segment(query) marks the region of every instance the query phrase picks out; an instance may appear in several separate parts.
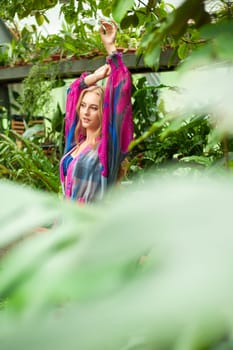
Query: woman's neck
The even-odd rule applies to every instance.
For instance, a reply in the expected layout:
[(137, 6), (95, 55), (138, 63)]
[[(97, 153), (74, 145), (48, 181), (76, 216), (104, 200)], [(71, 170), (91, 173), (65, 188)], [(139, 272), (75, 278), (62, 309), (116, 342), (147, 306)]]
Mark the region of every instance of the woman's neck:
[(85, 138), (86, 143), (91, 144), (95, 144), (96, 142), (97, 137), (96, 132), (94, 132), (91, 130), (86, 130), (86, 140)]

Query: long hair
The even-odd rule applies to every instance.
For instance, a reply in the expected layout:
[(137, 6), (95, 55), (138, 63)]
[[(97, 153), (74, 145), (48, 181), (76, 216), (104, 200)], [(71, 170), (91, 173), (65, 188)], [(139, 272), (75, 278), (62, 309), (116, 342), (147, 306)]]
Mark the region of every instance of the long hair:
[[(83, 98), (87, 92), (95, 92), (99, 97), (100, 95), (99, 106), (99, 110), (98, 108), (99, 113), (98, 115), (100, 123), (100, 127), (96, 130), (95, 140), (98, 136), (101, 137), (102, 129), (102, 118), (103, 110), (104, 92), (104, 88), (100, 86), (90, 86), (82, 91), (79, 98), (76, 108), (77, 115), (79, 116), (80, 114), (80, 108)], [(86, 129), (82, 127), (81, 121), (79, 118), (75, 131), (75, 139), (78, 144), (81, 140), (79, 139), (86, 136)], [(92, 146), (95, 146), (96, 142), (95, 144)]]

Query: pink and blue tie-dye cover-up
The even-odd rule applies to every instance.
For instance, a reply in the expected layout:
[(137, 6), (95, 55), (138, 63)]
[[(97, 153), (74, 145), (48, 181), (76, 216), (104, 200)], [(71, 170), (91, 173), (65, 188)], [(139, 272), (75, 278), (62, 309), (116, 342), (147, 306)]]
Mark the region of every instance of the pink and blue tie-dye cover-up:
[[(111, 73), (107, 80), (105, 91), (104, 99), (102, 123), (102, 133), (101, 138), (96, 149), (88, 147), (76, 158), (71, 161), (65, 179), (63, 164), (65, 158), (71, 153), (73, 148), (76, 144), (74, 134), (78, 119), (76, 108), (77, 102), (82, 90), (87, 87), (84, 82), (84, 78), (89, 73), (83, 73), (80, 78), (74, 81), (68, 90), (67, 98), (65, 124), (65, 154), (61, 160), (60, 167), (60, 175), (64, 196), (80, 202), (90, 202), (101, 198), (106, 190), (107, 186), (116, 182), (120, 164), (127, 154), (129, 144), (133, 138), (133, 127), (131, 97), (131, 81), (130, 72), (123, 62), (121, 53), (116, 53), (106, 58), (111, 67)], [(79, 139), (82, 140), (83, 136), (79, 134)]]

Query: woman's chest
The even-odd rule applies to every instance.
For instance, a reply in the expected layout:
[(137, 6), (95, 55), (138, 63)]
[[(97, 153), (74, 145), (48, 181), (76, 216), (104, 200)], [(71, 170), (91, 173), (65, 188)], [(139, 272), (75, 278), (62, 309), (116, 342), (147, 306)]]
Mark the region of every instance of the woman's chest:
[(68, 167), (67, 176), (70, 177), (78, 179), (86, 179), (94, 174), (99, 171), (100, 173), (101, 169), (101, 166), (99, 158), (98, 151), (94, 149), (90, 149), (85, 152), (81, 153), (77, 154), (79, 155), (75, 157), (74, 156)]

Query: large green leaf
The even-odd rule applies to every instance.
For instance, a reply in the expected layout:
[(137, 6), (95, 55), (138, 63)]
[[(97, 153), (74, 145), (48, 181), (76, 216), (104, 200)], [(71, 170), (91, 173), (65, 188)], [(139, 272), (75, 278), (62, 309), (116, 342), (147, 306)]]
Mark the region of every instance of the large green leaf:
[(115, 21), (119, 23), (124, 17), (126, 15), (127, 11), (131, 10), (134, 4), (134, 0), (127, 0), (129, 1), (121, 0), (114, 0), (112, 3), (112, 11), (113, 17), (115, 20)]
[(127, 15), (126, 18), (125, 16), (121, 22), (121, 28), (124, 29), (125, 29), (131, 26), (132, 25), (133, 27), (137, 27), (137, 26), (139, 22), (138, 16), (135, 14), (133, 15)]
[[(21, 237), (23, 223), (25, 232), (31, 232), (33, 219), (35, 226), (53, 217), (59, 219), (47, 233), (39, 233), (18, 243), (1, 259), (0, 280), (0, 296), (5, 299), (4, 309), (0, 311), (1, 329), (0, 338), (2, 350), (18, 349), (54, 349), (63, 350), (69, 343), (69, 349), (95, 350), (102, 349), (117, 350), (123, 348), (134, 349), (138, 347), (146, 350), (160, 348), (175, 349), (190, 349), (211, 348), (232, 332), (232, 303), (233, 287), (231, 266), (233, 262), (233, 239), (228, 229), (231, 225), (232, 191), (232, 180), (226, 177), (214, 178), (176, 178), (169, 173), (168, 177), (147, 178), (147, 183), (135, 185), (128, 189), (117, 190), (118, 194), (111, 193), (102, 204), (80, 208), (74, 203), (61, 202), (54, 198), (4, 183), (0, 185), (0, 196), (8, 199), (0, 216), (1, 237), (7, 236), (10, 225), (16, 236)], [(143, 260), (139, 258), (143, 255), (148, 256)]]

